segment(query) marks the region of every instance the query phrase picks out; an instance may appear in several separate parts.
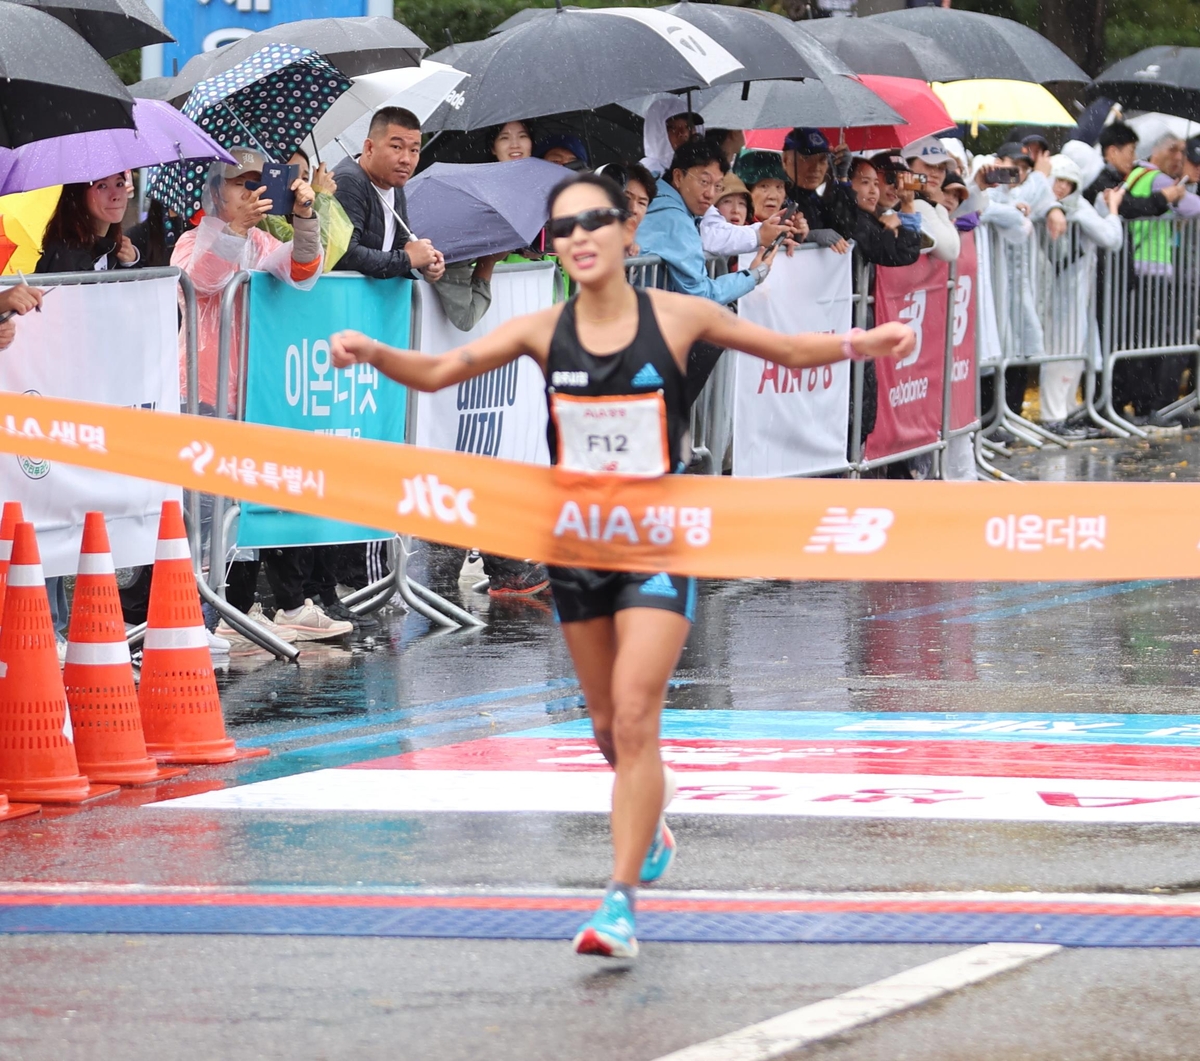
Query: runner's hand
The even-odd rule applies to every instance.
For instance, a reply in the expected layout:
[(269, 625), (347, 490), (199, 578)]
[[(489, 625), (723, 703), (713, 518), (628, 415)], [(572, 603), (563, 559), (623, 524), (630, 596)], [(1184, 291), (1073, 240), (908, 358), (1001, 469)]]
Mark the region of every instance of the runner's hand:
[(19, 316), (41, 307), (43, 294), (43, 290), (24, 284), (0, 290), (0, 313), (15, 311)]
[(917, 337), (913, 328), (898, 322), (889, 322), (855, 336), (850, 340), (856, 353), (875, 359), (889, 359), (900, 360), (912, 353), (916, 345)]
[(331, 357), (334, 368), (345, 369), (359, 363), (369, 363), (376, 344), (374, 340), (360, 332), (352, 330), (344, 330), (334, 334), (330, 340)]

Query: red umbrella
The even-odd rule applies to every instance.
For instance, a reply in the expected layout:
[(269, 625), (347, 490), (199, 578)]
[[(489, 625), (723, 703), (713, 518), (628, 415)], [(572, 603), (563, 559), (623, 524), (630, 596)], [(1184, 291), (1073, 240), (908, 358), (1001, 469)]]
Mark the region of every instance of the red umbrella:
[[(906, 125), (871, 126), (841, 130), (837, 129), (822, 130), (832, 145), (844, 138), (851, 151), (858, 152), (880, 151), (904, 146), (926, 136), (952, 129), (956, 124), (941, 101), (933, 92), (928, 84), (920, 80), (878, 75), (859, 75), (857, 79), (879, 96), (906, 120)], [(788, 128), (747, 132), (747, 147), (781, 150)]]
[(0, 215), (0, 274), (2, 272), (17, 249), (17, 244), (9, 237), (5, 234), (4, 227), (4, 219)]

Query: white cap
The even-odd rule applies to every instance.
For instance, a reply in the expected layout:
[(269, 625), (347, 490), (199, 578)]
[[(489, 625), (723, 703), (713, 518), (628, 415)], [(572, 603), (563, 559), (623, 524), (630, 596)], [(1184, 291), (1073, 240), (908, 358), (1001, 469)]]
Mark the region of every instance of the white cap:
[(902, 153), (906, 160), (917, 158), (929, 165), (934, 166), (951, 161), (951, 156), (939, 139), (932, 136), (928, 136), (906, 146)]
[(235, 164), (222, 164), (222, 176), (226, 179), (232, 179), (249, 172), (256, 172), (261, 173), (265, 164), (265, 159), (262, 154), (252, 149), (243, 147), (230, 148), (230, 153), (235, 160)]

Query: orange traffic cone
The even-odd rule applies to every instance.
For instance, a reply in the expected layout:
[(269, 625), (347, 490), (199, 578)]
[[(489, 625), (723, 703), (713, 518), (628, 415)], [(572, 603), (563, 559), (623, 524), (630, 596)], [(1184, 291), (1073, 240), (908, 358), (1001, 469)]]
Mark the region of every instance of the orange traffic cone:
[(2, 622), (0, 626), (0, 665), (5, 671), (0, 683), (0, 792), (13, 799), (57, 803), (75, 803), (118, 790), (114, 785), (90, 785), (87, 777), (79, 773), (42, 568), (33, 524), (22, 521), (16, 527)]
[(67, 652), (63, 677), (74, 733), (79, 769), (92, 780), (129, 785), (141, 785), (185, 774), (184, 768), (160, 769), (156, 761), (147, 754), (138, 699), (125, 632), (121, 605), (103, 512), (88, 512), (85, 518), (82, 545), (69, 627)]
[(11, 556), (13, 537), (16, 525), (24, 520), (21, 503), (17, 501), (9, 501), (4, 503), (2, 515), (0, 515), (0, 616), (2, 616), (7, 575)]
[(178, 501), (163, 501), (143, 652), (139, 699), (148, 754), (168, 763), (216, 764), (268, 754), (267, 749), (240, 749), (227, 737), (180, 506)]

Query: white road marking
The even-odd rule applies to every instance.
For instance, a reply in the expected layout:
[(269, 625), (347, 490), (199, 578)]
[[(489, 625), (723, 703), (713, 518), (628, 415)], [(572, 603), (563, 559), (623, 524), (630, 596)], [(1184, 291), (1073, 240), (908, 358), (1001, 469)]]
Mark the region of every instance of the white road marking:
[(991, 943), (959, 952), (837, 996), (664, 1056), (657, 1061), (769, 1061), (816, 1042), (925, 1003), (949, 993), (1040, 959), (1063, 949), (1056, 945)]

